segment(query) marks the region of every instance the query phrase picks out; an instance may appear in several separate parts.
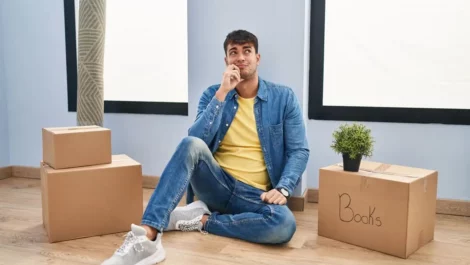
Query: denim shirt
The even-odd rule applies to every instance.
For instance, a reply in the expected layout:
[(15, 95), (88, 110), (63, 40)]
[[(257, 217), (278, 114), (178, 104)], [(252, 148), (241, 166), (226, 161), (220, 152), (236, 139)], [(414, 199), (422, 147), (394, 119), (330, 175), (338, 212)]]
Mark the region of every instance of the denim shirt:
[[(297, 186), (306, 167), (309, 156), (309, 151), (305, 127), (300, 106), (297, 98), (291, 88), (266, 81), (259, 78), (258, 91), (254, 105), (255, 118), (259, 138), (263, 153), (266, 166), (271, 183), (274, 188), (285, 188), (291, 195)], [(230, 91), (222, 103), (215, 96), (220, 84), (211, 86), (205, 90), (199, 101), (196, 118), (194, 123), (189, 130), (189, 136), (198, 137), (206, 143), (213, 154), (217, 151), (234, 118), (238, 108), (237, 99), (238, 95), (235, 89)], [(187, 203), (192, 202), (194, 194), (189, 184), (187, 198)]]

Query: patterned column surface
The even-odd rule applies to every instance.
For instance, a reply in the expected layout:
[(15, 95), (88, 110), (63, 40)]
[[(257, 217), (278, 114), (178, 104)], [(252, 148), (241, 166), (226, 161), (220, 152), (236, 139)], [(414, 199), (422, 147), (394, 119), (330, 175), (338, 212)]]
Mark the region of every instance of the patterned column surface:
[(78, 53), (78, 81), (77, 104), (77, 119), (78, 125), (96, 125), (103, 126), (104, 106), (103, 77), (104, 48), (105, 40), (105, 30), (106, 0), (80, 0), (79, 14)]

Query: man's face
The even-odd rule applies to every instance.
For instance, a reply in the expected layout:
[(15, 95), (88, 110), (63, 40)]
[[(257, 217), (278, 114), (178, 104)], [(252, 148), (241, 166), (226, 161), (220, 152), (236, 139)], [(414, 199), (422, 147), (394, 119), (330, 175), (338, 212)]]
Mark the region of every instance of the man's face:
[(227, 65), (233, 64), (240, 68), (240, 74), (242, 79), (248, 79), (252, 77), (257, 74), (257, 66), (259, 65), (260, 55), (255, 52), (254, 46), (250, 43), (246, 43), (244, 44), (229, 44), (227, 48), (227, 53), (225, 59)]

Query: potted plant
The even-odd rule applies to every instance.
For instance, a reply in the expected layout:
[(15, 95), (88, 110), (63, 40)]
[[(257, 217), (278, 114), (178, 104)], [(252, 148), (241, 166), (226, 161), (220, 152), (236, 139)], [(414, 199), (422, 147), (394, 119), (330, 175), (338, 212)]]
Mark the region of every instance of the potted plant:
[(345, 124), (341, 125), (338, 129), (333, 132), (333, 137), (334, 139), (331, 148), (337, 153), (341, 153), (343, 158), (343, 169), (346, 171), (350, 171), (355, 172), (359, 171), (360, 164), (363, 157), (372, 157), (374, 140), (371, 135), (371, 130), (361, 124), (355, 123), (351, 125)]

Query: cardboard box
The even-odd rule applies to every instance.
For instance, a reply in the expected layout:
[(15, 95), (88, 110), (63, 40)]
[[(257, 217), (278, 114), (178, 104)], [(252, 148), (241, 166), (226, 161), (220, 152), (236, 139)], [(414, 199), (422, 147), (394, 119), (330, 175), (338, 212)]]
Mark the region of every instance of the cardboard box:
[(425, 244), (433, 240), (435, 223), (438, 172), (437, 171), (385, 164), (368, 161), (362, 161), (359, 172), (345, 172), (340, 164), (328, 166), (320, 169), (319, 186), (319, 201), (318, 234), (322, 236), (384, 253), (403, 258), (407, 258)]
[(112, 148), (111, 147), (111, 130), (97, 126), (79, 126), (75, 127), (42, 128), (43, 152), (43, 161), (55, 169), (60, 169), (78, 167), (111, 163)]
[(125, 155), (113, 155), (111, 164), (56, 170), (44, 163), (41, 164), (41, 180), (43, 220), (50, 242), (55, 242), (93, 236), (129, 231), (132, 223), (140, 224), (143, 212), (142, 168), (139, 163)]

